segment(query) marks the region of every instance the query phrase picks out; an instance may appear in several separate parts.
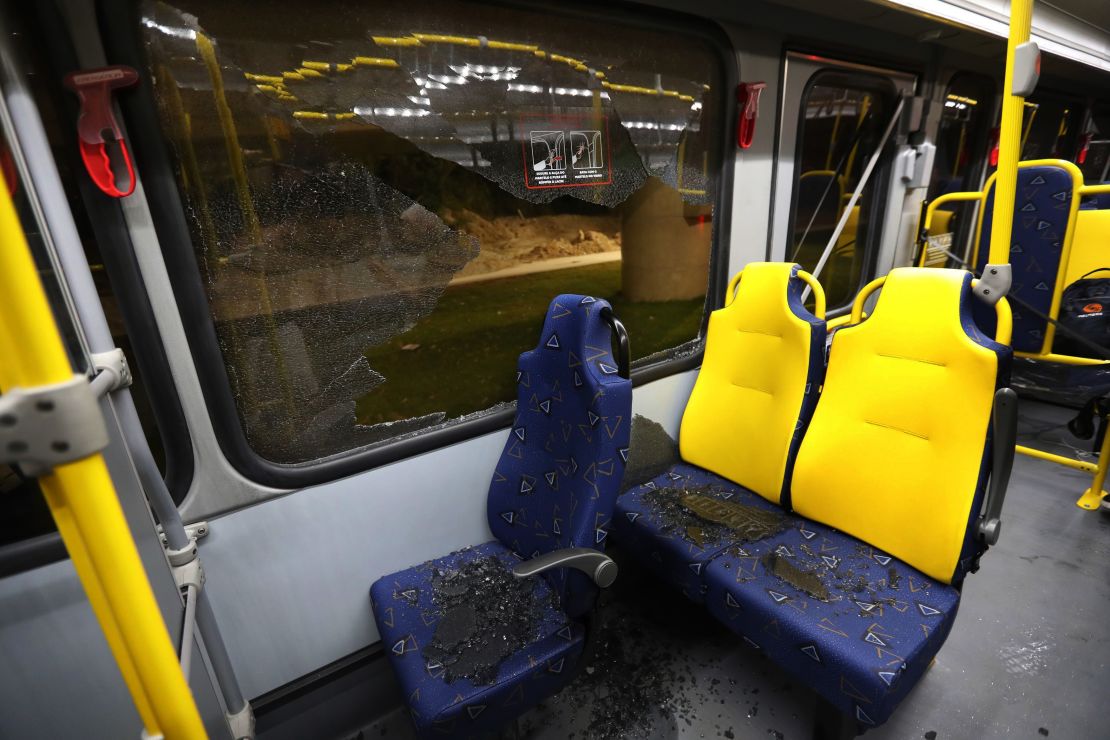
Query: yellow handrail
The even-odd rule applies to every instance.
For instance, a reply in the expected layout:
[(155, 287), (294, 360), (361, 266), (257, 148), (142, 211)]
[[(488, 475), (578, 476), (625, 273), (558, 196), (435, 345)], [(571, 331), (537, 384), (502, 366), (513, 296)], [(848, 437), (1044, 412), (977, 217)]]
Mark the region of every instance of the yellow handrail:
[[(795, 274), (801, 280), (807, 284), (812, 292), (814, 300), (814, 315), (820, 319), (824, 319), (826, 311), (826, 298), (822, 287), (817, 279), (810, 273), (799, 269)], [(725, 307), (729, 306), (735, 299), (737, 290), (745, 270), (741, 269), (731, 279), (726, 290)]]
[(927, 259), (927, 241), (924, 237), (930, 230), (935, 212), (940, 206), (952, 202), (978, 201), (982, 202), (986, 191), (957, 192), (946, 193), (929, 202), (926, 211), (925, 220), (921, 230), (923, 236), (920, 247), (919, 267), (925, 267)]
[[(1007, 299), (1003, 297), (995, 303), (996, 319), (995, 342), (1009, 346), (1012, 338), (1012, 311)], [(882, 276), (871, 281), (860, 290), (853, 303), (849, 323), (854, 324), (860, 323), (864, 317), (863, 307), (870, 295), (880, 288), (885, 284), (887, 276)], [(973, 279), (972, 286), (974, 287), (978, 281)]]
[[(38, 481), (80, 579), (131, 694), (148, 735), (162, 734), (169, 740), (206, 738), (206, 733), (130, 533), (102, 456), (97, 454), (55, 467)], [(5, 183), (0, 179), (0, 277), (0, 390), (6, 393), (17, 387), (30, 388), (72, 380), (73, 372), (27, 245), (19, 219)]]

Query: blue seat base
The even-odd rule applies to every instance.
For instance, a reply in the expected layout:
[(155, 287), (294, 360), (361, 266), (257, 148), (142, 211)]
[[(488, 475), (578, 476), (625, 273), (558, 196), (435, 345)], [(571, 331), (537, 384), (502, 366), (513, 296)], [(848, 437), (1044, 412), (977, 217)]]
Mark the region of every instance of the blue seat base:
[[(622, 494), (618, 499), (613, 523), (614, 537), (635, 557), (662, 579), (680, 591), (693, 602), (703, 604), (706, 588), (703, 570), (717, 554), (741, 538), (736, 531), (693, 515), (682, 505), (682, 497), (689, 494), (700, 498), (705, 505), (711, 500), (733, 505), (739, 513), (747, 511), (770, 522), (779, 521), (785, 526), (786, 516), (782, 510), (745, 488), (694, 465), (679, 463), (663, 474)], [(764, 532), (748, 530), (747, 537)]]
[(521, 559), (497, 541), (462, 550), (382, 578), (371, 586), (371, 605), (382, 640), (419, 734), (431, 737), (467, 737), (497, 728), (562, 688), (573, 674), (584, 645), (584, 626), (566, 618), (546, 578), (514, 579), (509, 569)]
[[(950, 632), (961, 596), (955, 587), (938, 583), (907, 565), (842, 532), (783, 511), (743, 487), (689, 464), (680, 464), (653, 480), (619, 497), (613, 535), (634, 557), (697, 603), (704, 603), (713, 616), (819, 693), (834, 706), (854, 718), (862, 729), (882, 724), (922, 675)], [(729, 527), (707, 520), (681, 505), (681, 495), (692, 493), (742, 506), (715, 511), (690, 499), (714, 520), (731, 514), (743, 526), (750, 511), (763, 527), (746, 528), (730, 541)]]

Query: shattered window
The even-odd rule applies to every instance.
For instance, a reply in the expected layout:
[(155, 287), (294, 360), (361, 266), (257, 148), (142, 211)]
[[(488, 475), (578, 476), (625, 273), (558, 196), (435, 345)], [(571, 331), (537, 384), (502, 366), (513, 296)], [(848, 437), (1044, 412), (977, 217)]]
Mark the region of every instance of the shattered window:
[(258, 455), (278, 463), (302, 463), (446, 423), (513, 401), (516, 357), (534, 345), (549, 300), (562, 291), (607, 297), (630, 332), (634, 361), (653, 362), (695, 351), (704, 315), (724, 113), (719, 59), (703, 40), (673, 31), (650, 31), (564, 10), (531, 11), (458, 2), (359, 2), (306, 5), (283, 0), (257, 7), (208, 0), (142, 4), (142, 30), (164, 135), (168, 138), (219, 341), (246, 437)]

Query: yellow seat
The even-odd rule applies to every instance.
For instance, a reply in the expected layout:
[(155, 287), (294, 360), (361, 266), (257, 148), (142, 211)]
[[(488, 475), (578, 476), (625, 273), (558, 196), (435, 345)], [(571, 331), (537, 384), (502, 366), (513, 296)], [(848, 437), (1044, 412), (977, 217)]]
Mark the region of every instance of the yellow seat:
[[(683, 417), (680, 432), (680, 453), (684, 460), (744, 486), (773, 502), (789, 506), (788, 485), (793, 456), (817, 397), (823, 373), (825, 340), (824, 299), (818, 284), (795, 263), (751, 263), (733, 279), (728, 295), (736, 298), (710, 316), (703, 363)], [(816, 315), (805, 308), (801, 296), (807, 284), (814, 286)]]
[(890, 271), (871, 317), (861, 323), (838, 330), (833, 341), (823, 393), (798, 454), (792, 484), (792, 504), (796, 513), (843, 531), (886, 552), (943, 583), (958, 583), (975, 555), (974, 520), (981, 506), (989, 457), (987, 453), (988, 430), (999, 376), (1006, 373), (1011, 350), (981, 334), (970, 317), (970, 273), (960, 270), (903, 268)]

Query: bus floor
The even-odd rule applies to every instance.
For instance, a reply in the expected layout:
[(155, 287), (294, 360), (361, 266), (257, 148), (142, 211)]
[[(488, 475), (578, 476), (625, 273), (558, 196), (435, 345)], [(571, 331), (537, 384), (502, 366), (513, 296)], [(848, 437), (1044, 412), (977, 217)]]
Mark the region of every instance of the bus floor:
[[(875, 740), (919, 738), (1110, 738), (1110, 728), (1105, 724), (1106, 679), (1110, 671), (1110, 513), (1081, 511), (1074, 503), (1091, 478), (1076, 471), (1019, 455), (1014, 466), (1000, 543), (983, 558), (981, 571), (969, 577), (953, 631), (927, 674), (885, 725), (864, 735)], [(811, 738), (816, 696), (713, 620), (706, 612), (635, 567), (616, 550), (624, 569), (605, 610), (606, 622), (596, 657), (572, 685), (527, 714), (503, 733), (502, 740), (586, 740), (698, 738)], [(1070, 454), (1091, 444), (1070, 437), (1064, 427), (1072, 411), (1023, 401), (1021, 442)], [(411, 738), (413, 730), (399, 708), (346, 739)]]

